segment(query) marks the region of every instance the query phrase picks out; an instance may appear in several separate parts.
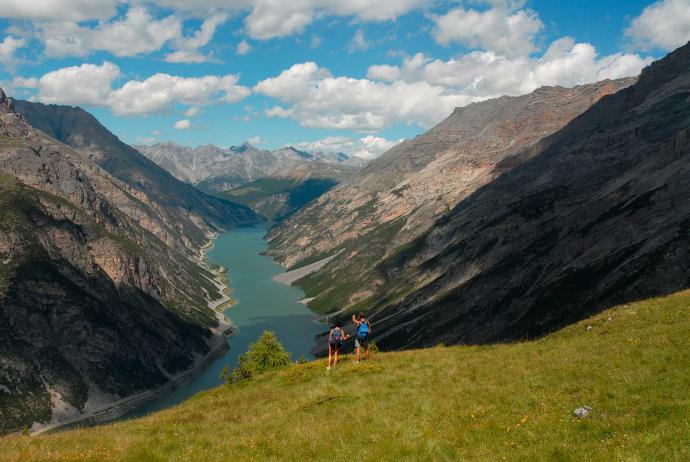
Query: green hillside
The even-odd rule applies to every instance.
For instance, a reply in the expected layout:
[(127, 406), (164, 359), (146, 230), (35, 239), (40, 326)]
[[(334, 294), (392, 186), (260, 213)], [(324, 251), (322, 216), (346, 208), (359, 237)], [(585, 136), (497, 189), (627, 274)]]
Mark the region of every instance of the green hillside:
[[(0, 440), (2, 460), (17, 461), (125, 460), (130, 461), (330, 460), (339, 461), (417, 460), (594, 460), (611, 461), (690, 460), (690, 290), (678, 294), (614, 308), (537, 341), (500, 345), (443, 347), (375, 355), (369, 363), (357, 365), (348, 357), (333, 373), (327, 373), (323, 360), (296, 366), (203, 393), (177, 407), (142, 419), (36, 437), (14, 436)], [(574, 408), (591, 405), (591, 416), (580, 421), (573, 416)]]
[[(251, 208), (254, 212), (271, 221), (279, 221), (283, 220), (329, 190), (337, 184), (336, 180), (325, 178), (296, 179), (292, 178), (263, 178), (223, 193), (215, 193), (220, 197), (228, 199), (234, 202)], [(214, 193), (210, 189), (208, 193)]]

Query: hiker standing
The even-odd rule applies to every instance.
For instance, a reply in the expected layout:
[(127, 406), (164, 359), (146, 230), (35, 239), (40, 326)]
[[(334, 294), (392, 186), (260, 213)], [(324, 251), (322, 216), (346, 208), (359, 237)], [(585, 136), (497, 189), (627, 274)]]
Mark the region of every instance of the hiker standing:
[(350, 338), (345, 333), (341, 326), (340, 322), (336, 322), (331, 330), (329, 334), (328, 345), (328, 363), (327, 370), (330, 370), (332, 361), (333, 359), (333, 368), (337, 367), (339, 353), (341, 350), (343, 342)]
[(361, 355), (361, 350), (364, 349), (364, 356), (367, 361), (369, 358), (369, 339), (372, 331), (370, 322), (367, 319), (365, 313), (361, 312), (358, 319), (354, 313), (352, 319), (357, 327), (357, 335), (355, 339), (356, 355), (356, 363), (359, 363)]

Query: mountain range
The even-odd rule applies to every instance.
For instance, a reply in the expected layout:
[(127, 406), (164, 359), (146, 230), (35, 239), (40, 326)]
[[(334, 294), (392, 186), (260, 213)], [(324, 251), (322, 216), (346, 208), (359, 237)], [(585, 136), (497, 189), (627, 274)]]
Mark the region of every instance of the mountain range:
[(168, 142), (151, 145), (138, 145), (134, 147), (151, 160), (167, 170), (177, 178), (207, 191), (223, 192), (265, 178), (325, 178), (342, 179), (355, 171), (362, 164), (363, 159), (348, 156), (342, 153), (307, 152), (291, 147), (287, 147), (271, 151), (257, 148), (248, 143), (238, 146), (222, 148), (212, 145), (193, 147), (182, 146), (173, 142)]
[(227, 328), (224, 318), (209, 307), (209, 302), (223, 297), (216, 272), (201, 261), (200, 247), (226, 226), (256, 223), (257, 217), (245, 207), (204, 194), (179, 181), (110, 134), (93, 117), (81, 109), (11, 101), (0, 91), (0, 295), (0, 433), (53, 423), (89, 413), (118, 400), (160, 387), (177, 375), (195, 369), (207, 354), (227, 344), (221, 335)]
[(560, 129), (603, 97), (632, 84), (636, 79), (624, 79), (615, 81), (607, 81), (570, 88), (554, 87), (541, 88), (530, 94), (518, 97), (503, 97), (456, 109), (450, 116), (426, 133), (396, 146), (341, 184), (274, 229), (269, 235), (270, 255), (291, 269), (339, 253), (323, 269), (300, 282), (310, 298), (315, 298), (310, 306), (321, 312), (353, 306), (372, 295), (376, 288), (372, 280), (360, 281), (360, 277), (398, 249), (423, 234), (437, 220), (478, 189), (491, 182), (529, 156), (537, 153), (542, 140)]
[[(376, 342), (386, 349), (451, 343), (484, 343), (537, 337), (612, 305), (679, 290), (690, 286), (690, 181), (690, 43), (644, 69), (637, 82), (625, 80), (564, 89), (541, 89), (525, 97), (503, 98), (462, 108), (430, 132), (393, 150), (285, 222), (271, 232), (271, 253), (289, 266), (298, 266), (337, 253), (322, 269), (298, 281), (319, 311), (346, 309), (368, 311), (377, 330)], [(424, 212), (439, 199), (433, 193), (418, 201), (420, 188), (413, 186), (430, 177), (442, 188), (451, 181), (456, 202)], [(414, 156), (436, 139), (444, 140), (456, 133), (458, 137), (451, 148), (427, 148), (423, 161)], [(427, 226), (415, 226), (420, 212), (432, 217)], [(461, 166), (449, 177), (450, 161)], [(374, 176), (384, 188), (372, 186)], [(425, 184), (435, 192), (432, 181)]]
[[(224, 299), (221, 271), (204, 260), (204, 247), (222, 230), (268, 219), (275, 222), (268, 235), (270, 255), (290, 269), (318, 268), (297, 280), (313, 310), (346, 324), (353, 312), (367, 311), (377, 346), (389, 350), (452, 344), (487, 344), (540, 337), (610, 307), (690, 288), (690, 43), (644, 69), (638, 78), (610, 80), (568, 88), (545, 87), (523, 96), (498, 98), (459, 108), (430, 131), (398, 145), (366, 166), (344, 155), (305, 152), (290, 147), (270, 152), (247, 145), (224, 149), (209, 145), (191, 149), (171, 143), (133, 147), (126, 145), (83, 109), (11, 100), (0, 90), (0, 345), (0, 433), (47, 426), (94, 414), (129, 399), (143, 400), (203, 366), (213, 354), (226, 346), (227, 320), (212, 307)], [(320, 337), (314, 353), (322, 354), (325, 337)]]
[(358, 157), (350, 157), (343, 153), (308, 152), (291, 147), (287, 147), (271, 151), (257, 148), (248, 143), (228, 148), (222, 148), (212, 145), (193, 147), (182, 146), (172, 142), (135, 146), (139, 151), (180, 180), (188, 183), (207, 193), (246, 205), (268, 220), (277, 221), (282, 220), (359, 170), (367, 161)]

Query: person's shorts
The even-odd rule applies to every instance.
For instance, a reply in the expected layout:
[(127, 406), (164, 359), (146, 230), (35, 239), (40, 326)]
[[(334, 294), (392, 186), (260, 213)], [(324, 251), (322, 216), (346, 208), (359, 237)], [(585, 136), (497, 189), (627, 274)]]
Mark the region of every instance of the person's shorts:
[(329, 342), (329, 346), (334, 350), (340, 350), (342, 346), (342, 342)]
[(368, 338), (364, 338), (356, 337), (355, 340), (355, 347), (357, 348), (361, 348), (366, 350), (368, 348), (369, 340)]

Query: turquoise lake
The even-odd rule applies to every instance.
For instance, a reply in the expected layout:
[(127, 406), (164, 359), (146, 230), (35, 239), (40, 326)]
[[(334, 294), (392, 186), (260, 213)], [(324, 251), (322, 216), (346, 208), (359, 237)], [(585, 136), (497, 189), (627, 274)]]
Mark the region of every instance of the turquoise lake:
[(139, 416), (175, 405), (201, 391), (220, 385), (220, 373), (224, 366), (235, 366), (238, 354), (246, 351), (249, 344), (257, 339), (264, 330), (273, 330), (295, 361), (303, 354), (307, 359), (314, 358), (310, 351), (315, 343), (315, 336), (324, 330), (325, 326), (315, 323), (316, 316), (304, 304), (297, 302), (305, 296), (300, 288), (285, 285), (274, 280), (274, 276), (286, 270), (267, 256), (259, 255), (268, 247), (263, 237), (267, 231), (265, 227), (237, 228), (219, 236), (208, 254), (210, 260), (229, 269), (228, 275), (233, 292), (232, 297), (238, 302), (224, 313), (240, 331), (229, 339), (230, 350), (217, 360), (194, 381), (164, 397), (146, 404), (128, 414), (126, 418)]

